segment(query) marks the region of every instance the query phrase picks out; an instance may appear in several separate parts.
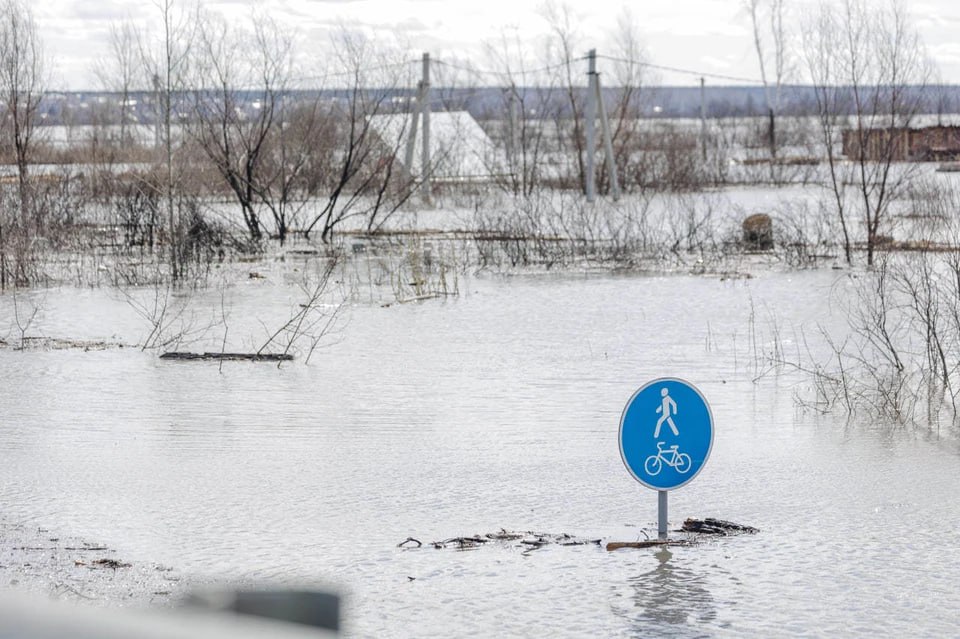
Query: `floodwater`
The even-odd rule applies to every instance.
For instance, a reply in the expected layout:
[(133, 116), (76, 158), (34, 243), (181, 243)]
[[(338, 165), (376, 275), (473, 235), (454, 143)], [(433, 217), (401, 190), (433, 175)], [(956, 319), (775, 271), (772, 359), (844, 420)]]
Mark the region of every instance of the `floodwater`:
[[(347, 308), (334, 338), (323, 343), (308, 366), (164, 361), (137, 349), (0, 351), (0, 504), (8, 517), (107, 542), (125, 559), (161, 562), (188, 574), (251, 583), (323, 583), (346, 594), (345, 623), (355, 636), (477, 636), (940, 635), (955, 634), (960, 597), (960, 503), (956, 498), (960, 451), (955, 433), (921, 431), (854, 419), (848, 422), (799, 409), (794, 398), (809, 392), (801, 376), (758, 374), (754, 355), (776, 339), (787, 351), (819, 324), (841, 329), (830, 302), (850, 284), (841, 271), (757, 272), (747, 281), (687, 276), (526, 276), (465, 278), (460, 297), (391, 306), (358, 302)], [(711, 403), (716, 425), (715, 447), (701, 475), (669, 497), (672, 526), (689, 516), (722, 518), (762, 528), (759, 535), (712, 540), (694, 547), (607, 552), (601, 547), (548, 547), (529, 553), (505, 544), (466, 551), (396, 548), (408, 536), (428, 541), (507, 528), (633, 541), (656, 523), (656, 494), (636, 483), (622, 466), (616, 441), (621, 410), (636, 387), (657, 376), (677, 376), (695, 383)], [(106, 290), (66, 288), (20, 294), (17, 307), (38, 309), (27, 335), (137, 343), (148, 330), (121, 295)], [(294, 289), (270, 274), (221, 291), (198, 292), (194, 306), (228, 318), (230, 340), (242, 345), (296, 303)], [(10, 295), (0, 298), (0, 328), (11, 342), (17, 334)]]

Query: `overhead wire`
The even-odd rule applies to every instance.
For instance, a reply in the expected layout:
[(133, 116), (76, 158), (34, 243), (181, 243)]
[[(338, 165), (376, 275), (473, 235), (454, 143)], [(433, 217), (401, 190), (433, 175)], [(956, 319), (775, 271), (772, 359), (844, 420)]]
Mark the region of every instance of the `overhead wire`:
[[(558, 70), (567, 67), (574, 63), (589, 60), (589, 55), (564, 60), (548, 65), (531, 69), (515, 69), (493, 70), (440, 58), (431, 58), (432, 63), (477, 76), (485, 76), (511, 82), (517, 76), (526, 77)], [(652, 63), (637, 59), (601, 54), (597, 54), (596, 58), (667, 72), (706, 78), (756, 85), (760, 85), (764, 82), (759, 79)], [(421, 63), (421, 59), (410, 59), (397, 62), (343, 71), (306, 76), (297, 76), (291, 79), (298, 81), (321, 81), (354, 76), (358, 74), (378, 72)]]
[(753, 84), (763, 84), (762, 80), (737, 76), (695, 70), (656, 64), (634, 59), (630, 59), (602, 54), (598, 54), (596, 58), (629, 64), (635, 64), (642, 67), (671, 72), (676, 73), (691, 75), (699, 77), (710, 78)]
[[(728, 81), (759, 85), (763, 84), (763, 80), (754, 78), (651, 63), (646, 61), (603, 54), (598, 54), (596, 58), (628, 64), (634, 64), (641, 67), (674, 73)], [(496, 71), (452, 62), (442, 59), (431, 59), (432, 61), (450, 68), (473, 74), (501, 78), (507, 78), (518, 75), (526, 76), (552, 71), (566, 67), (573, 63), (589, 60), (589, 55), (566, 60), (553, 64), (533, 69), (520, 69), (513, 71), (508, 70)]]
[(575, 62), (583, 61), (588, 58), (585, 56), (577, 58), (573, 58), (542, 67), (531, 69), (503, 70), (497, 71), (462, 65), (458, 63), (452, 63), (442, 59), (430, 59), (437, 63), (451, 68), (478, 75), (494, 76), (500, 78), (508, 78), (518, 75), (526, 76), (553, 71), (562, 68), (566, 67)]
[(306, 80), (324, 80), (332, 78), (349, 77), (362, 73), (367, 73), (387, 70), (412, 64), (419, 63), (419, 60), (406, 60), (397, 62), (369, 67), (363, 67), (358, 69), (307, 76), (297, 76), (291, 79), (303, 81)]

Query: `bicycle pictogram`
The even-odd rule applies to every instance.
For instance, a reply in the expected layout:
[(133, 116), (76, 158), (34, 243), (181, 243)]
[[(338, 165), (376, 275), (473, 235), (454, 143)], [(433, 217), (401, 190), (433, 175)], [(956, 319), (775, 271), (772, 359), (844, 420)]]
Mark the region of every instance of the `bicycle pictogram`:
[(657, 441), (657, 454), (649, 456), (644, 463), (644, 469), (648, 475), (653, 476), (658, 475), (662, 469), (664, 465), (674, 468), (679, 473), (683, 474), (689, 471), (692, 466), (692, 461), (690, 455), (678, 452), (678, 445), (672, 445), (668, 449), (664, 450), (663, 446), (665, 442)]

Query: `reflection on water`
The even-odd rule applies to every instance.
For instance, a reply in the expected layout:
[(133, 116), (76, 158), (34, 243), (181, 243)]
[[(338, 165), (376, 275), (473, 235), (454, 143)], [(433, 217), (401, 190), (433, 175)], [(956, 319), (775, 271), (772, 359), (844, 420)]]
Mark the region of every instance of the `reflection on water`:
[(677, 560), (668, 548), (663, 548), (654, 554), (656, 564), (652, 569), (629, 580), (636, 609), (632, 614), (625, 610), (622, 615), (631, 620), (631, 626), (638, 636), (696, 635), (704, 632), (703, 628), (715, 621), (717, 614), (714, 599), (707, 587), (706, 574), (692, 567), (689, 561)]

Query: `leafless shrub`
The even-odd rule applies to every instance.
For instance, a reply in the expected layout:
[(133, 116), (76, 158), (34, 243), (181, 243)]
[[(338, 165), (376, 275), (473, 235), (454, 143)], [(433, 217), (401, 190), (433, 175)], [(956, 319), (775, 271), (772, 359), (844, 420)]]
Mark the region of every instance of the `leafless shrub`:
[[(333, 301), (329, 300), (331, 280), (337, 268), (338, 254), (321, 262), (315, 277), (305, 276), (300, 286), (304, 297), (292, 314), (282, 325), (272, 331), (256, 352), (257, 356), (280, 347), (284, 356), (296, 351), (302, 355), (304, 363), (308, 365), (312, 356), (323, 340), (330, 337), (334, 332), (347, 299), (345, 295), (337, 295)], [(282, 363), (282, 359), (278, 364), (278, 369)]]
[(145, 321), (148, 327), (145, 336), (137, 342), (141, 350), (176, 350), (185, 345), (204, 338), (225, 320), (225, 316), (218, 317), (214, 314), (209, 314), (198, 311), (193, 303), (193, 292), (168, 279), (165, 283), (143, 287), (116, 287), (119, 293), (129, 306)]
[(161, 198), (159, 189), (147, 182), (132, 182), (120, 187), (112, 202), (116, 220), (122, 229), (124, 246), (137, 247), (142, 251), (153, 253), (161, 223)]
[(901, 253), (880, 253), (871, 270), (851, 274), (842, 294), (835, 295), (833, 305), (845, 314), (850, 333), (841, 341), (820, 328), (820, 338), (827, 347), (827, 355), (814, 353), (812, 348), (790, 364), (810, 374), (815, 392), (810, 402), (822, 410), (839, 410), (892, 419), (899, 423), (940, 424), (944, 417), (955, 423), (958, 417), (957, 400), (960, 395), (960, 304), (960, 259), (952, 252), (930, 251), (912, 251)]
[[(26, 287), (56, 278), (49, 268), (56, 259), (55, 252), (75, 244), (75, 227), (83, 217), (87, 202), (83, 182), (67, 169), (43, 176), (34, 176), (16, 188), (6, 184), (0, 184), (0, 291), (9, 286)], [(22, 197), (25, 189), (29, 194), (25, 201)]]
[[(918, 164), (904, 161), (905, 148), (903, 137), (922, 108), (922, 89), (932, 78), (932, 66), (916, 30), (910, 23), (905, 6), (896, 2), (876, 9), (862, 0), (844, 0), (835, 6), (824, 3), (802, 26), (802, 47), (808, 73), (813, 85), (822, 142), (827, 158), (828, 176), (826, 182), (833, 195), (833, 204), (843, 233), (846, 262), (852, 263), (851, 224), (861, 219), (866, 235), (866, 263), (872, 264), (878, 248), (882, 243), (891, 212), (891, 204), (917, 174)], [(842, 151), (848, 161), (843, 161), (836, 151), (837, 141), (842, 141)]]
[(624, 186), (628, 189), (652, 189), (666, 191), (688, 191), (701, 189), (709, 183), (700, 150), (700, 143), (697, 134), (675, 122), (650, 124), (648, 129), (638, 132), (634, 138), (634, 143), (624, 163)]
[(14, 321), (19, 337), (19, 349), (24, 349), (27, 339), (27, 334), (43, 306), (43, 299), (38, 301), (33, 298), (26, 298), (20, 295), (14, 290), (11, 295), (14, 312)]
[(834, 255), (842, 247), (832, 212), (827, 209), (821, 201), (813, 202), (808, 201), (780, 200), (774, 213), (774, 225), (775, 255), (791, 268), (810, 268), (819, 265), (819, 260)]
[(565, 267), (635, 268), (642, 265), (676, 267), (691, 267), (696, 271), (714, 271), (737, 255), (737, 239), (726, 214), (719, 213), (728, 206), (725, 199), (702, 194), (676, 194), (626, 198), (619, 202), (586, 203), (580, 197), (569, 194), (544, 192), (540, 196), (499, 201), (496, 206), (477, 207), (474, 237), (479, 264), (483, 268), (511, 268), (532, 266), (547, 269)]

